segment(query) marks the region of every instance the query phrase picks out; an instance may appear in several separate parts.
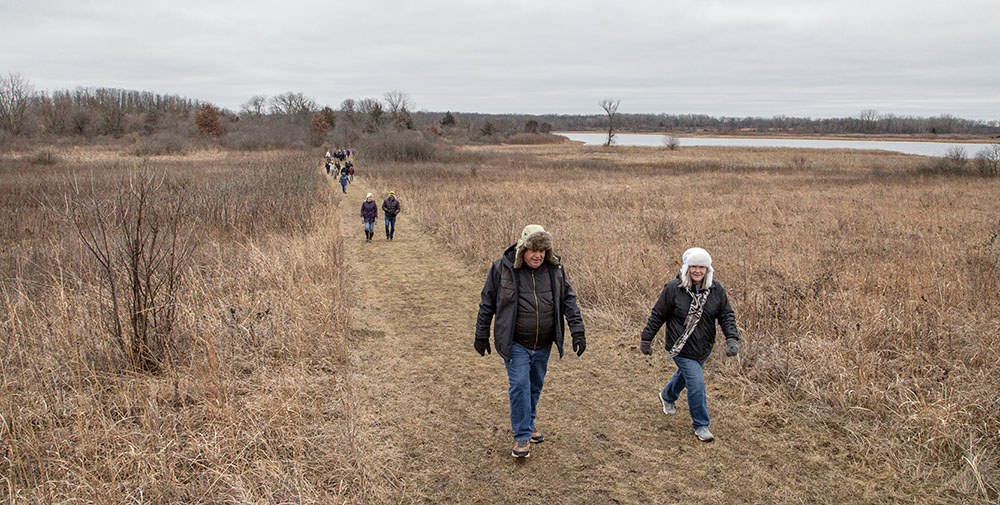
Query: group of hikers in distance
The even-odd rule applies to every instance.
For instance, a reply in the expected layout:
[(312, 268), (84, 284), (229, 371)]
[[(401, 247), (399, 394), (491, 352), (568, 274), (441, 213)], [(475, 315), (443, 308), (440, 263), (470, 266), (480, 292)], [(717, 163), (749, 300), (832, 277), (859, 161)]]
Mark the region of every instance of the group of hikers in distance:
[(355, 171), (353, 153), (349, 150), (337, 149), (332, 155), (328, 148), (325, 155), (325, 167), (327, 174), (338, 177), (341, 184), (343, 193), (346, 194), (346, 188), (349, 183), (353, 181)]
[[(484, 357), (495, 348), (503, 360), (507, 372), (510, 419), (514, 442), (511, 455), (518, 459), (530, 457), (530, 443), (542, 443), (546, 437), (536, 428), (537, 405), (542, 391), (553, 344), (562, 358), (567, 323), (569, 327), (572, 349), (580, 358), (587, 348), (584, 324), (575, 293), (559, 256), (554, 253), (552, 235), (540, 225), (531, 224), (524, 227), (518, 240), (493, 262), (482, 290), (473, 343), (474, 350)], [(735, 315), (723, 286), (716, 280), (711, 256), (704, 248), (692, 247), (683, 252), (679, 272), (663, 288), (640, 335), (639, 348), (642, 354), (653, 355), (652, 342), (661, 328), (665, 326), (665, 350), (677, 369), (657, 395), (659, 408), (668, 416), (676, 415), (675, 403), (685, 389), (694, 434), (701, 442), (712, 442), (703, 367), (713, 350), (719, 324), (726, 339), (725, 356), (735, 357), (741, 348)], [(393, 240), (396, 217), (402, 208), (393, 190), (380, 206), (384, 212), (386, 240)], [(373, 195), (368, 192), (360, 212), (367, 242), (372, 241), (378, 209)], [(491, 348), (490, 332), (491, 325), (493, 336)]]

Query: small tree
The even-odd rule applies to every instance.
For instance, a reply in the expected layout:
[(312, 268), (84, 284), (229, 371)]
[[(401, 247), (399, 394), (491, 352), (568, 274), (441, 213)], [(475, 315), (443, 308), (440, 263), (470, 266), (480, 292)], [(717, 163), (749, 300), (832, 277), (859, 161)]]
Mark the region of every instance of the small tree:
[(330, 125), (321, 113), (315, 113), (312, 118), (310, 124), (311, 142), (313, 146), (320, 146), (327, 138), (328, 133), (330, 129)]
[(443, 126), (454, 126), (456, 123), (454, 116), (448, 111), (439, 123)]
[(250, 117), (259, 117), (263, 116), (266, 110), (267, 101), (267, 97), (262, 95), (254, 95), (246, 102), (241, 105), (241, 114)]
[(319, 112), (323, 117), (331, 129), (335, 128), (336, 122), (335, 114), (332, 108), (326, 106)]
[(614, 124), (618, 114), (618, 109), (620, 104), (620, 100), (604, 99), (599, 104), (601, 108), (605, 111), (609, 119), (609, 124), (608, 137), (605, 146), (611, 146), (614, 138)]
[(954, 146), (948, 149), (945, 157), (950, 163), (951, 170), (955, 172), (962, 172), (967, 164), (968, 162), (968, 158), (966, 150), (960, 146)]
[(483, 127), (481, 128), (480, 132), (482, 136), (492, 136), (495, 132), (495, 127), (490, 121), (486, 121)]
[(34, 88), (28, 81), (19, 74), (10, 73), (5, 77), (0, 77), (0, 129), (8, 131), (12, 135), (17, 136), (24, 132), (28, 108), (34, 94)]
[(538, 128), (539, 126), (537, 120), (530, 120), (525, 123), (524, 128), (524, 133), (538, 133)]
[(545, 134), (549, 134), (552, 130), (552, 125), (546, 122), (542, 122), (539, 128), (539, 132)]
[(219, 137), (224, 133), (219, 120), (219, 110), (210, 104), (205, 104), (195, 116), (195, 123), (200, 134)]

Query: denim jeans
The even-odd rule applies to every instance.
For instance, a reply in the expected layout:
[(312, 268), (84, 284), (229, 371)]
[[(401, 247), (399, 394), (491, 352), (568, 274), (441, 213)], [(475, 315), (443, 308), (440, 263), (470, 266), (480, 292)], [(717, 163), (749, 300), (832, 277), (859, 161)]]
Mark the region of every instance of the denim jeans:
[[(385, 216), (385, 220), (386, 238), (390, 238), (394, 235), (394, 231), (396, 216)], [(391, 224), (391, 229), (390, 227)]]
[(373, 232), (374, 230), (374, 221), (364, 221), (364, 227), (366, 232)]
[(535, 428), (536, 408), (539, 397), (542, 390), (551, 349), (551, 345), (542, 349), (530, 350), (519, 344), (514, 343), (511, 353), (511, 360), (505, 360), (509, 383), (509, 396), (511, 424), (515, 441), (522, 441), (530, 439)]
[(705, 427), (709, 426), (709, 417), (707, 405), (706, 390), (703, 374), (703, 362), (678, 356), (672, 359), (679, 368), (661, 392), (661, 397), (668, 402), (675, 402), (683, 389), (687, 387), (687, 398), (689, 410), (694, 428)]

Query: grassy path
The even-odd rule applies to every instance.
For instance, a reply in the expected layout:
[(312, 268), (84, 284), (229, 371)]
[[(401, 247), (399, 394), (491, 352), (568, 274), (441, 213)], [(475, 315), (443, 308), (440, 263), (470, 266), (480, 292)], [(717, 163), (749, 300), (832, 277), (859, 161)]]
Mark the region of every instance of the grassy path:
[[(588, 351), (580, 358), (568, 351), (562, 360), (553, 355), (539, 409), (538, 428), (546, 434), (546, 442), (534, 446), (529, 460), (517, 461), (510, 457), (511, 441), (504, 367), (497, 354), (481, 358), (470, 346), (483, 278), (446, 247), (407, 218), (405, 211), (398, 219), (395, 240), (387, 243), (379, 220), (374, 242), (366, 244), (358, 211), (368, 188), (358, 179), (340, 205), (352, 301), (351, 354), (359, 445), (371, 469), (368, 493), (380, 503), (777, 503), (923, 502), (931, 497), (908, 495), (893, 486), (901, 477), (879, 474), (853, 463), (848, 451), (828, 433), (796, 423), (769, 407), (764, 399), (747, 405), (737, 392), (722, 388), (711, 365), (705, 370), (716, 443), (704, 444), (694, 438), (683, 397), (678, 403), (678, 416), (666, 417), (660, 409), (655, 395), (674, 369), (666, 365), (662, 348), (651, 357), (640, 356), (628, 336), (614, 334), (588, 323)], [(572, 280), (573, 265), (566, 266)]]

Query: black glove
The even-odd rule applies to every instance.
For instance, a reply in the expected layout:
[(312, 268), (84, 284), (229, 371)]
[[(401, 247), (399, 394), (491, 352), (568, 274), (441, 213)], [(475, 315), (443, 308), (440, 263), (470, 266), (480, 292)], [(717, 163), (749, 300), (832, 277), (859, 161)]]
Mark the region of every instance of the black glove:
[(584, 334), (580, 334), (572, 336), (572, 347), (574, 352), (576, 352), (577, 356), (581, 356), (584, 352), (586, 348), (586, 342)]
[(737, 339), (733, 338), (726, 339), (727, 347), (725, 353), (727, 357), (732, 357), (737, 355), (739, 351), (739, 343)]
[(642, 340), (640, 342), (640, 350), (643, 354), (648, 355), (652, 355), (651, 342), (652, 341)]
[(491, 354), (491, 347), (488, 339), (474, 339), (474, 348), (481, 356), (485, 356), (487, 354)]

